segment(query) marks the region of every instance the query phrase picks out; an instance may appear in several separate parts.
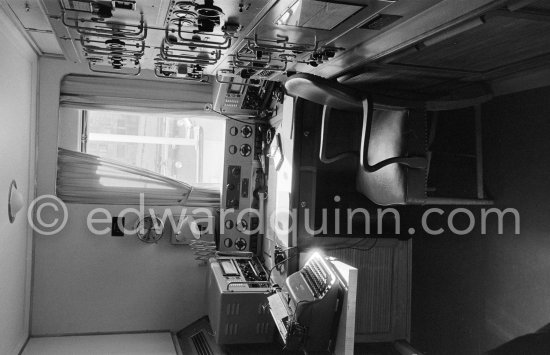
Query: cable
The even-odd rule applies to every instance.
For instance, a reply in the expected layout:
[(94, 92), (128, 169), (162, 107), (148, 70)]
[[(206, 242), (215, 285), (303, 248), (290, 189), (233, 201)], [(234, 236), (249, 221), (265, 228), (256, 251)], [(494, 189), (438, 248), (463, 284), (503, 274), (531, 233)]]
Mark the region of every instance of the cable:
[(291, 249), (295, 249), (299, 247), (295, 246), (291, 246), (283, 248), (281, 245), (277, 244), (275, 244), (275, 248), (279, 248), (281, 252), (282, 250), (283, 252)]
[(300, 304), (305, 303), (310, 303), (311, 301), (304, 300), (300, 300), (295, 306), (295, 311), (293, 315), (292, 316), (292, 322), (298, 324), (296, 318), (296, 314), (298, 309), (300, 305)]
[(271, 278), (271, 274), (274, 269), (281, 264), (292, 259), (300, 254), (300, 253), (297, 252), (297, 253), (279, 262), (274, 265), (269, 269), (268, 274), (267, 280), (270, 280)]
[[(324, 250), (328, 251), (332, 251), (336, 250), (349, 249), (361, 251), (369, 251), (373, 249), (377, 244), (379, 238), (377, 236), (373, 243), (367, 248), (357, 248), (357, 244), (358, 245), (366, 240), (362, 239), (355, 243), (350, 246), (346, 246), (334, 248), (328, 248)], [(293, 256), (288, 257), (272, 266), (268, 271), (267, 280), (271, 280), (271, 275), (273, 270), (283, 263), (292, 259), (301, 253), (297, 252)], [(305, 249), (303, 252), (307, 253), (310, 250), (317, 248), (313, 248)], [(286, 251), (290, 249), (297, 248), (295, 247), (289, 247), (281, 251)]]
[[(377, 236), (373, 243), (367, 248), (357, 248), (357, 244), (358, 245), (366, 240), (362, 239), (355, 243), (350, 246), (346, 246), (334, 248), (328, 248), (323, 250), (330, 251), (348, 249), (363, 251), (369, 251), (373, 249), (377, 244), (379, 238)], [(301, 253), (298, 252), (290, 257), (288, 257), (272, 266), (268, 271), (268, 275), (267, 280), (270, 280), (272, 272), (278, 266), (283, 263), (292, 259)], [(314, 247), (303, 250), (306, 254), (309, 250), (318, 249)], [(296, 248), (295, 246), (293, 247), (289, 247), (281, 251), (286, 251), (290, 249)]]

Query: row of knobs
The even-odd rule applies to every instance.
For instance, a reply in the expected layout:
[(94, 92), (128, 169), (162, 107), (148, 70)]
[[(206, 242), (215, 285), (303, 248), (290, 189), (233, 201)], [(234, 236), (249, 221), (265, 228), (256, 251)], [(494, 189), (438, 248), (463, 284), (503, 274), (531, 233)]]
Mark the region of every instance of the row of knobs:
[[(247, 138), (248, 138), (252, 135), (253, 131), (253, 129), (250, 125), (246, 125), (241, 128), (241, 133), (242, 137)], [(238, 135), (239, 131), (238, 127), (234, 126), (232, 126), (229, 131), (229, 132), (231, 136), (235, 136)]]
[[(242, 157), (248, 157), (252, 152), (252, 147), (248, 144), (242, 144), (239, 149), (236, 145), (229, 145), (229, 153), (232, 155), (236, 154), (239, 151)], [(252, 136), (253, 132), (253, 128), (249, 125), (246, 125), (241, 128), (240, 133), (243, 138), (248, 138)], [(229, 134), (232, 136), (237, 136), (239, 133), (239, 128), (233, 125), (229, 130)]]
[(252, 147), (248, 144), (242, 144), (239, 149), (236, 145), (230, 145), (229, 148), (229, 152), (232, 156), (233, 155), (237, 153), (238, 150), (242, 156), (245, 157), (249, 156), (250, 155), (252, 151)]
[[(241, 232), (246, 231), (248, 227), (248, 223), (243, 218), (237, 225), (237, 230)], [(233, 221), (229, 219), (225, 221), (225, 228), (228, 229), (232, 229), (234, 226), (235, 225)]]
[[(252, 148), (251, 145), (245, 143), (238, 147), (235, 145), (229, 145), (228, 150), (229, 154), (234, 155), (239, 152), (241, 156), (246, 157), (250, 156), (252, 152)], [(230, 127), (229, 132), (230, 136), (236, 136), (240, 134), (243, 138), (250, 138), (253, 133), (253, 128), (249, 125), (245, 125), (240, 129), (235, 126)], [(230, 248), (234, 246), (237, 250), (241, 251), (246, 249), (247, 243), (244, 238), (239, 238), (234, 241), (230, 238), (225, 238), (223, 242), (226, 248)], [(236, 229), (241, 232), (247, 230), (248, 224), (245, 220), (241, 220), (236, 226)], [(225, 229), (231, 229), (235, 227), (235, 222), (231, 220), (225, 220)], [(235, 167), (231, 169), (231, 174), (236, 177), (240, 176), (240, 167)], [(226, 186), (227, 190), (234, 190), (236, 186), (234, 184), (228, 183)], [(228, 206), (238, 207), (237, 202), (232, 200), (228, 202)]]
[(227, 248), (231, 248), (233, 245), (234, 244), (236, 249), (240, 251), (242, 251), (246, 249), (247, 243), (245, 239), (241, 238), (237, 239), (234, 243), (233, 240), (230, 238), (225, 238), (224, 242), (223, 242), (225, 247)]
[(252, 267), (248, 262), (243, 264), (239, 263), (240, 268), (244, 276), (246, 281), (265, 281), (267, 280), (265, 271), (259, 271), (257, 275), (256, 274), (252, 268)]

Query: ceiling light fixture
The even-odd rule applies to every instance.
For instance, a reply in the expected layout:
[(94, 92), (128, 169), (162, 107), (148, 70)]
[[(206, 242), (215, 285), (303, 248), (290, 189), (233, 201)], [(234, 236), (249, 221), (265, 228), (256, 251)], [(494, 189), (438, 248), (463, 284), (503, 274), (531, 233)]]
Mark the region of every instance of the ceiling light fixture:
[(12, 180), (9, 190), (8, 205), (8, 209), (9, 219), (10, 223), (14, 223), (16, 216), (19, 210), (20, 211), (24, 204), (22, 194), (18, 191), (16, 181)]
[(291, 16), (295, 13), (298, 8), (299, 5), (301, 0), (297, 0), (291, 7), (287, 8), (285, 12), (280, 16), (276, 22), (277, 25), (286, 25)]

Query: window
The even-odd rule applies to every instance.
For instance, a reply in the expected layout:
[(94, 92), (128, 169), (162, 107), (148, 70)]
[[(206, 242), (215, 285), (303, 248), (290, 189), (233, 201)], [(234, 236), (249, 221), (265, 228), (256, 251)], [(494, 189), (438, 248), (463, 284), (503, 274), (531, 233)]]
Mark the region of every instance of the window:
[(223, 175), (225, 121), (215, 117), (190, 115), (156, 115), (141, 113), (134, 113), (115, 111), (106, 111), (82, 110), (82, 134), (81, 151), (152, 171), (196, 186), (215, 184), (221, 186)]

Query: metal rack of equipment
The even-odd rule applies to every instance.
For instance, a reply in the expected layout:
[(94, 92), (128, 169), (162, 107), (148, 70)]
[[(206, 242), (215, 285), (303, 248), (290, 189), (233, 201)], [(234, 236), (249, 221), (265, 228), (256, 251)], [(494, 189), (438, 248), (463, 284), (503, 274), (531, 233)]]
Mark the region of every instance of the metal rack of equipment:
[(338, 47), (320, 45), (319, 41), (315, 40), (311, 43), (298, 43), (290, 42), (288, 37), (277, 34), (277, 38), (273, 39), (259, 39), (257, 34), (250, 38), (246, 38), (242, 46), (231, 55), (229, 63), (230, 69), (221, 69), (216, 74), (216, 78), (223, 76), (238, 76), (242, 78), (262, 80), (261, 79), (273, 80), (280, 74), (287, 71), (291, 63), (302, 63), (316, 67), (334, 57), (338, 51), (344, 50), (344, 48)]
[(207, 282), (208, 314), (216, 343), (222, 344), (268, 343), (272, 341), (275, 327), (267, 306), (267, 295), (270, 291), (271, 287), (266, 270), (258, 259), (250, 257), (219, 256), (210, 259)]
[(213, 0), (206, 0), (203, 5), (190, 1), (177, 1), (172, 3), (165, 21), (165, 34), (159, 49), (159, 53), (155, 60), (155, 75), (164, 78), (168, 78), (206, 81), (203, 73), (206, 66), (215, 65), (220, 59), (223, 51), (228, 50), (231, 46), (233, 36), (239, 28), (238, 23), (225, 21), (222, 25), (224, 14), (223, 10), (214, 4)]
[(224, 174), (221, 201), (221, 214), (219, 250), (239, 252), (249, 251), (257, 255), (262, 250), (259, 226), (259, 215), (253, 212), (258, 208), (258, 198), (255, 194), (256, 188), (262, 184), (262, 170), (257, 159), (261, 149), (261, 136), (258, 126), (252, 123), (248, 124), (235, 121), (228, 121), (226, 129), (224, 167)]
[(78, 41), (83, 51), (82, 55), (87, 61), (91, 71), (103, 73), (115, 73), (123, 75), (138, 75), (141, 71), (141, 60), (145, 52), (145, 40), (147, 36), (147, 26), (142, 12), (137, 14), (135, 0), (119, 1), (66, 0), (65, 0), (58, 0), (61, 11), (60, 19), (66, 28), (74, 30), (79, 36)]

